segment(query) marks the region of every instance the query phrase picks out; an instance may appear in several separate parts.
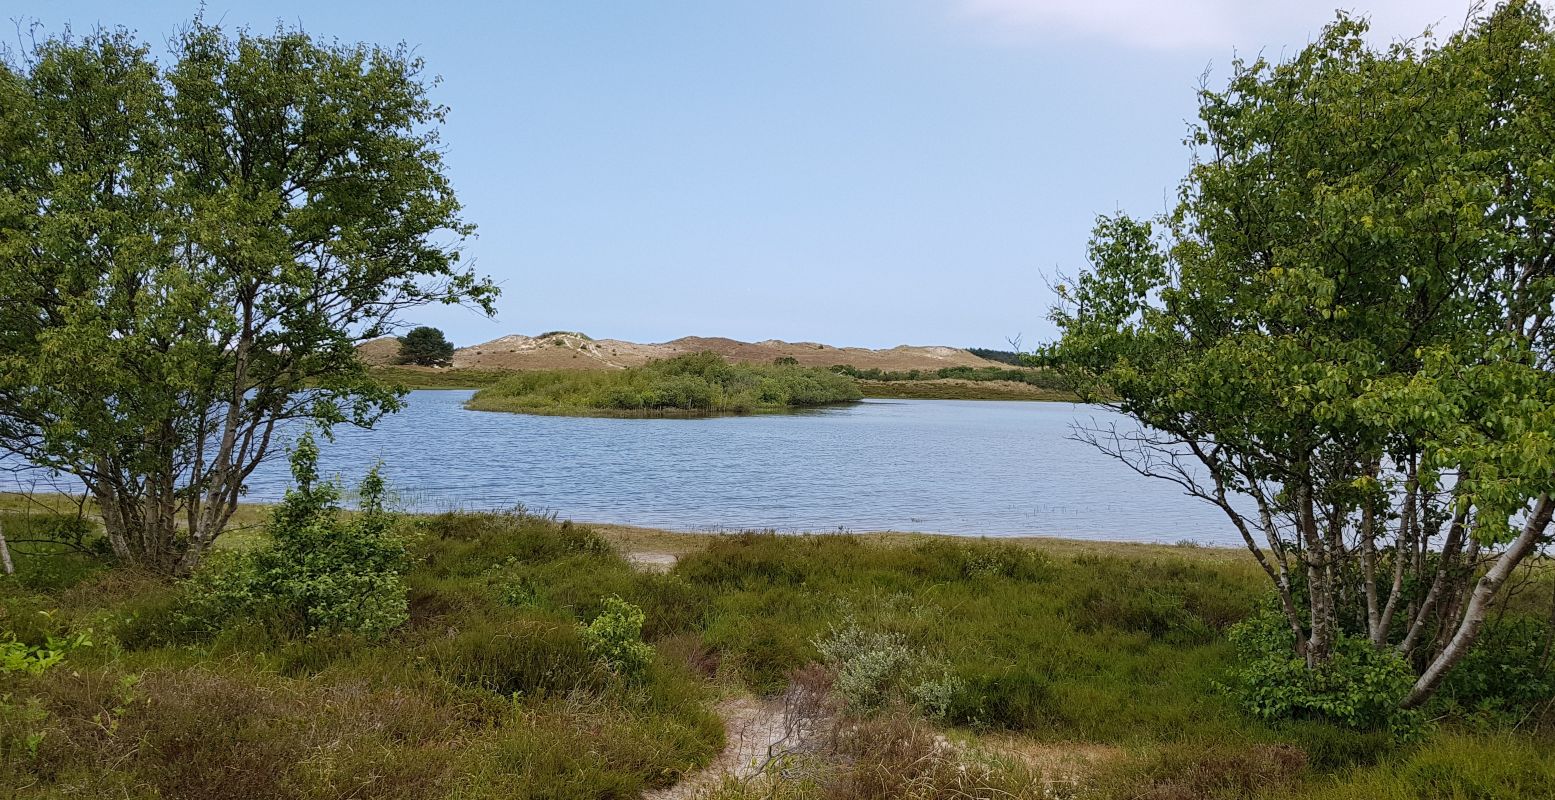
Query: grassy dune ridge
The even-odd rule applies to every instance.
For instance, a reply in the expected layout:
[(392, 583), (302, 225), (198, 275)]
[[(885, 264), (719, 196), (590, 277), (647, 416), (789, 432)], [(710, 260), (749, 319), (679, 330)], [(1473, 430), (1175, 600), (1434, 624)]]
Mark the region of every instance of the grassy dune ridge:
[(855, 401), (863, 396), (855, 379), (826, 370), (790, 365), (730, 364), (715, 353), (697, 353), (615, 371), (532, 371), (516, 373), (476, 393), (467, 406), (474, 410), (602, 416), (692, 416), (778, 412)]

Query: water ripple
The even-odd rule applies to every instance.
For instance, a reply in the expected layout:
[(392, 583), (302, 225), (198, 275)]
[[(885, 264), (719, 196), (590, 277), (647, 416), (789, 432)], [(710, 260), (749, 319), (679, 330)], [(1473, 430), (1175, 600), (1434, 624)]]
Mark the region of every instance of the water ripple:
[[(1209, 544), (1237, 544), (1234, 533), (1217, 510), (1185, 496), (1172, 484), (1143, 477), (1067, 436), (1074, 421), (1106, 415), (1091, 407), (1054, 403), (971, 401), (870, 401), (846, 408), (804, 414), (701, 419), (601, 419), (518, 415), (464, 410), (469, 391), (412, 392), (407, 409), (382, 421), (375, 430), (339, 429), (334, 443), (322, 443), (324, 469), (352, 481), (380, 460), (387, 478), (412, 510), (509, 507), (517, 503), (570, 518), (690, 530), (769, 528), (781, 530), (912, 530), (977, 535), (1050, 535), (1113, 540), (1174, 542), (1186, 538)], [(285, 461), (279, 459), (262, 466), (251, 478), (249, 500), (278, 500), (287, 484)]]

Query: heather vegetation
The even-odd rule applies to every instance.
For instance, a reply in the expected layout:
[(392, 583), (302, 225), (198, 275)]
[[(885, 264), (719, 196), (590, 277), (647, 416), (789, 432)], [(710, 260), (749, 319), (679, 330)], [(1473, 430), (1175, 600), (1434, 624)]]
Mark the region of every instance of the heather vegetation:
[(467, 406), (476, 410), (579, 415), (632, 416), (690, 416), (776, 412), (856, 401), (862, 396), (856, 380), (830, 371), (787, 364), (731, 364), (715, 353), (698, 353), (656, 361), (643, 366), (611, 371), (535, 371), (518, 373), (476, 393)]
[[(628, 797), (695, 772), (724, 746), (716, 698), (749, 692), (787, 697), (785, 708), (814, 738), (759, 779), (713, 787), (719, 797), (1040, 797), (1050, 785), (1075, 798), (1547, 797), (1555, 783), (1555, 711), (1547, 622), (1555, 584), (1547, 572), (1529, 573), (1515, 600), (1500, 607), (1492, 633), (1528, 643), (1510, 652), (1487, 647), (1460, 669), (1438, 700), (1407, 728), (1372, 714), (1371, 678), (1354, 685), (1355, 709), (1304, 705), (1298, 714), (1263, 715), (1238, 688), (1247, 640), (1262, 635), (1260, 573), (1225, 550), (904, 537), (733, 535), (675, 538), (686, 553), (667, 574), (634, 570), (616, 541), (593, 529), (523, 512), (405, 516), (382, 511), (370, 493), (363, 513), (341, 513), (299, 495), (273, 510), (243, 551), (256, 559), (331, 525), (351, 544), (314, 559), (300, 583), (233, 578), (219, 558), (179, 582), (66, 550), (18, 552), (18, 574), (0, 582), (0, 781), (18, 797), (110, 796), (216, 799), (242, 784), (247, 797)], [(386, 600), (373, 617), (317, 615), (346, 583)], [(244, 613), (209, 602), (213, 586), (243, 587)], [(1073, 751), (1096, 754), (1075, 766), (1040, 755)]]

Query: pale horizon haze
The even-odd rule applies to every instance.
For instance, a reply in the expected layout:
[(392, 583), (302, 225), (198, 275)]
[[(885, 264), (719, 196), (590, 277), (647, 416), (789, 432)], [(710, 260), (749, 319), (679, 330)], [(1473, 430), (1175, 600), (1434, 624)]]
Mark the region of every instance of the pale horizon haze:
[[(1102, 0), (796, 0), (781, 2), (207, 2), (206, 19), (263, 32), (282, 22), (325, 39), (411, 45), (442, 80), (432, 97), (451, 108), (443, 136), (454, 188), (479, 231), (465, 253), (504, 288), (496, 321), (459, 308), (414, 311), (405, 321), (441, 326), (460, 347), (508, 334), (576, 329), (596, 337), (658, 342), (686, 335), (817, 341), (842, 346), (938, 345), (1004, 347), (1006, 338), (1022, 333), (1028, 346), (1050, 337), (1048, 277), (1082, 268), (1093, 218), (1120, 210), (1147, 215), (1163, 210), (1190, 160), (1183, 142), (1201, 76), (1222, 84), (1232, 57), (1288, 53), (1308, 42), (1340, 7), (1373, 19), (1375, 41), (1458, 30), (1470, 5), (1462, 0), (1379, 0), (1373, 3)], [(29, 4), (11, 1), (4, 18), (39, 23), (43, 34), (119, 25), (135, 30), (165, 58), (164, 42), (199, 11), (196, 2), (54, 0)]]

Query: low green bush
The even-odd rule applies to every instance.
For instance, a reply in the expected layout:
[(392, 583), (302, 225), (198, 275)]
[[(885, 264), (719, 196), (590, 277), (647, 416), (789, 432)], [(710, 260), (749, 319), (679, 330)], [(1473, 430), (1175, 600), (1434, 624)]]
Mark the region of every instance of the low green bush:
[(1066, 390), (1070, 388), (1067, 380), (1055, 372), (1038, 368), (1013, 366), (1008, 368), (959, 366), (928, 370), (887, 371), (876, 368), (859, 369), (848, 365), (833, 365), (832, 371), (861, 380), (884, 382), (894, 382), (951, 379), (971, 381), (1004, 381), (1030, 384), (1038, 388), (1053, 390)]
[(1301, 786), (1308, 769), (1307, 757), (1299, 748), (1286, 744), (1268, 744), (1248, 742), (1181, 742), (1155, 748), (1141, 756), (1117, 762), (1092, 779), (1092, 797), (1161, 800), (1241, 800), (1278, 794)]
[(503, 620), (472, 620), (451, 635), (429, 642), (425, 649), (425, 656), (439, 674), (459, 684), (482, 689), (504, 696), (519, 695), (549, 696), (579, 689), (599, 689), (606, 677), (588, 643), (576, 625), (546, 614), (525, 614)]
[(1555, 631), (1548, 620), (1525, 616), (1499, 619), (1486, 626), (1475, 645), (1446, 677), (1435, 700), (1442, 713), (1459, 718), (1475, 719), (1488, 726), (1525, 723), (1535, 709), (1547, 709), (1555, 696)]
[(1416, 679), (1409, 665), (1395, 650), (1374, 648), (1368, 641), (1355, 637), (1341, 637), (1329, 663), (1320, 669), (1309, 669), (1304, 659), (1293, 651), (1289, 626), (1277, 610), (1267, 609), (1232, 628), (1230, 638), (1239, 659), (1230, 672), (1231, 688), (1247, 711), (1262, 720), (1275, 721), (1319, 718), (1354, 730), (1385, 730), (1403, 741), (1420, 737), (1425, 724), (1423, 712), (1399, 708)]
[(653, 649), (641, 640), (645, 615), (640, 608), (614, 595), (603, 599), (601, 612), (582, 629), (583, 639), (589, 652), (612, 672), (630, 681), (637, 681), (643, 676), (653, 656)]
[(317, 479), (317, 448), (310, 435), (302, 436), (291, 455), (295, 486), (273, 511), (266, 527), (268, 539), (262, 547), (215, 558), (186, 582), (186, 616), (191, 624), (215, 631), (235, 619), (267, 619), (283, 626), (294, 625), (306, 633), (349, 632), (374, 638), (398, 627), (408, 619), (405, 573), (408, 563), (405, 539), (395, 531), (395, 517), (384, 509), (385, 484), (375, 468), (359, 487), (361, 511), (348, 517), (340, 511), (338, 487)]

